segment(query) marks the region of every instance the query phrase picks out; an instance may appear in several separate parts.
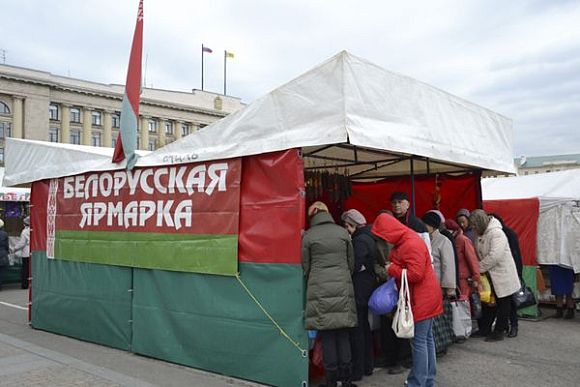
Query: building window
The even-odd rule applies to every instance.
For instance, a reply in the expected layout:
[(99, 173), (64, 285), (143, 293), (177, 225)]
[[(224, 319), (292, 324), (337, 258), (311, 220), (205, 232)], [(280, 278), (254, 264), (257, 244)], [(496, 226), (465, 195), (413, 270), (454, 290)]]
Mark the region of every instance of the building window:
[(148, 125), (148, 131), (154, 133), (157, 131), (157, 122), (153, 120), (149, 120)]
[(70, 121), (74, 123), (80, 123), (81, 121), (81, 112), (79, 108), (71, 108), (70, 111)]
[(0, 163), (3, 164), (4, 162), (4, 148), (0, 148)]
[(115, 128), (120, 128), (120, 115), (119, 113), (115, 113), (113, 114), (112, 115), (112, 127)]
[(57, 128), (50, 128), (49, 131), (49, 141), (51, 142), (58, 143), (59, 141), (59, 129)]
[(10, 110), (8, 106), (8, 105), (3, 102), (0, 101), (0, 114), (10, 114)]
[(91, 145), (96, 147), (100, 147), (101, 145), (101, 134), (97, 132), (93, 132), (91, 136)]
[(154, 151), (157, 147), (157, 140), (153, 139), (150, 139), (148, 145), (148, 150), (150, 151)]
[(8, 122), (0, 122), (0, 138), (11, 137), (11, 124)]
[(81, 140), (81, 135), (80, 130), (71, 130), (70, 133), (70, 143), (73, 144), (79, 145)]
[(58, 105), (52, 104), (50, 104), (49, 107), (49, 119), (52, 120), (59, 120), (59, 109)]
[(92, 120), (92, 125), (95, 126), (101, 126), (101, 116), (102, 118), (101, 112), (97, 111), (93, 111), (91, 114)]
[(190, 125), (188, 124), (182, 124), (182, 136), (186, 136), (190, 134)]
[(173, 123), (170, 121), (166, 121), (165, 124), (165, 133), (168, 134), (173, 134)]
[(112, 147), (115, 148), (116, 146), (117, 138), (115, 135), (112, 139)]

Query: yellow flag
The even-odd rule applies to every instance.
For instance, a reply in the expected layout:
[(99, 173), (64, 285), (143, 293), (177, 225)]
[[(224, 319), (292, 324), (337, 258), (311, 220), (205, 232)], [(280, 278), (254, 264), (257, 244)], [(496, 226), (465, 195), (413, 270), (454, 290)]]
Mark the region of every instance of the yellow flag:
[(226, 51), (226, 58), (234, 58), (234, 54), (231, 52)]

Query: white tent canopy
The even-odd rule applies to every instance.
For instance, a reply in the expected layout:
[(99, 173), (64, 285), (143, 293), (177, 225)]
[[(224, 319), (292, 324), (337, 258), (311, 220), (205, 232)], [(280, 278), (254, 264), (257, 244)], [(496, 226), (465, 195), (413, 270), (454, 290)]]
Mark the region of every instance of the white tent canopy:
[[(343, 51), (315, 68), (255, 101), (243, 109), (193, 134), (168, 145), (139, 159), (136, 166), (154, 166), (246, 156), (293, 148), (305, 148), (306, 153), (325, 152), (326, 145), (337, 144), (351, 147), (351, 149), (332, 149), (332, 155), (346, 152), (350, 155), (352, 147), (361, 147), (368, 163), (359, 172), (373, 164), (378, 168), (380, 162), (391, 165), (386, 155), (393, 155), (402, 159), (406, 156), (415, 155), (419, 157), (418, 171), (444, 170), (440, 167), (451, 164), (465, 168), (514, 172), (512, 156), (512, 122), (503, 116), (416, 80), (387, 71), (369, 62)], [(49, 157), (39, 152), (47, 152), (37, 143), (9, 141), (6, 152), (7, 184), (17, 184), (45, 178), (74, 174), (89, 170), (119, 169), (124, 166), (107, 163), (105, 155), (90, 152), (82, 166), (70, 163), (70, 159), (77, 159), (76, 155)], [(42, 171), (33, 171), (32, 166), (43, 165)], [(87, 150), (73, 151), (67, 147), (67, 153), (82, 152)], [(348, 158), (332, 157), (335, 161)], [(386, 153), (377, 155), (374, 149)], [(91, 168), (89, 159), (95, 162)]]
[(538, 198), (540, 206), (537, 230), (537, 260), (539, 264), (561, 265), (566, 267), (573, 268), (576, 273), (580, 273), (580, 169), (556, 172), (504, 178), (482, 179), (482, 194), (484, 200), (496, 200)]
[(25, 202), (30, 202), (30, 188), (24, 188), (6, 187), (2, 186), (2, 182), (4, 175), (4, 168), (0, 166), (0, 201)]

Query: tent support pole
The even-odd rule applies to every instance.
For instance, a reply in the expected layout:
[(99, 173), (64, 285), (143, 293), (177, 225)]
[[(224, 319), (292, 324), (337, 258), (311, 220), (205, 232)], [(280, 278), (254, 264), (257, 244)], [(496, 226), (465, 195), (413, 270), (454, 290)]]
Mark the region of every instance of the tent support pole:
[(411, 155), (410, 160), (410, 164), (411, 184), (411, 193), (412, 207), (411, 205), (412, 210), (412, 214), (416, 216), (415, 203), (415, 193), (414, 164), (414, 159)]

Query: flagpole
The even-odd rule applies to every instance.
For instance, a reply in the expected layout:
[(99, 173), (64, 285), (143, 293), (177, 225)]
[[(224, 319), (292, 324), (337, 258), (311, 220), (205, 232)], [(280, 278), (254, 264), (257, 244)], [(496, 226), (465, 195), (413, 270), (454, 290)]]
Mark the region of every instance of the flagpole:
[(202, 47), (201, 66), (201, 89), (203, 92), (204, 88), (204, 46), (202, 43)]
[(226, 78), (227, 74), (226, 70), (227, 66), (227, 50), (224, 50), (224, 97), (226, 94)]

